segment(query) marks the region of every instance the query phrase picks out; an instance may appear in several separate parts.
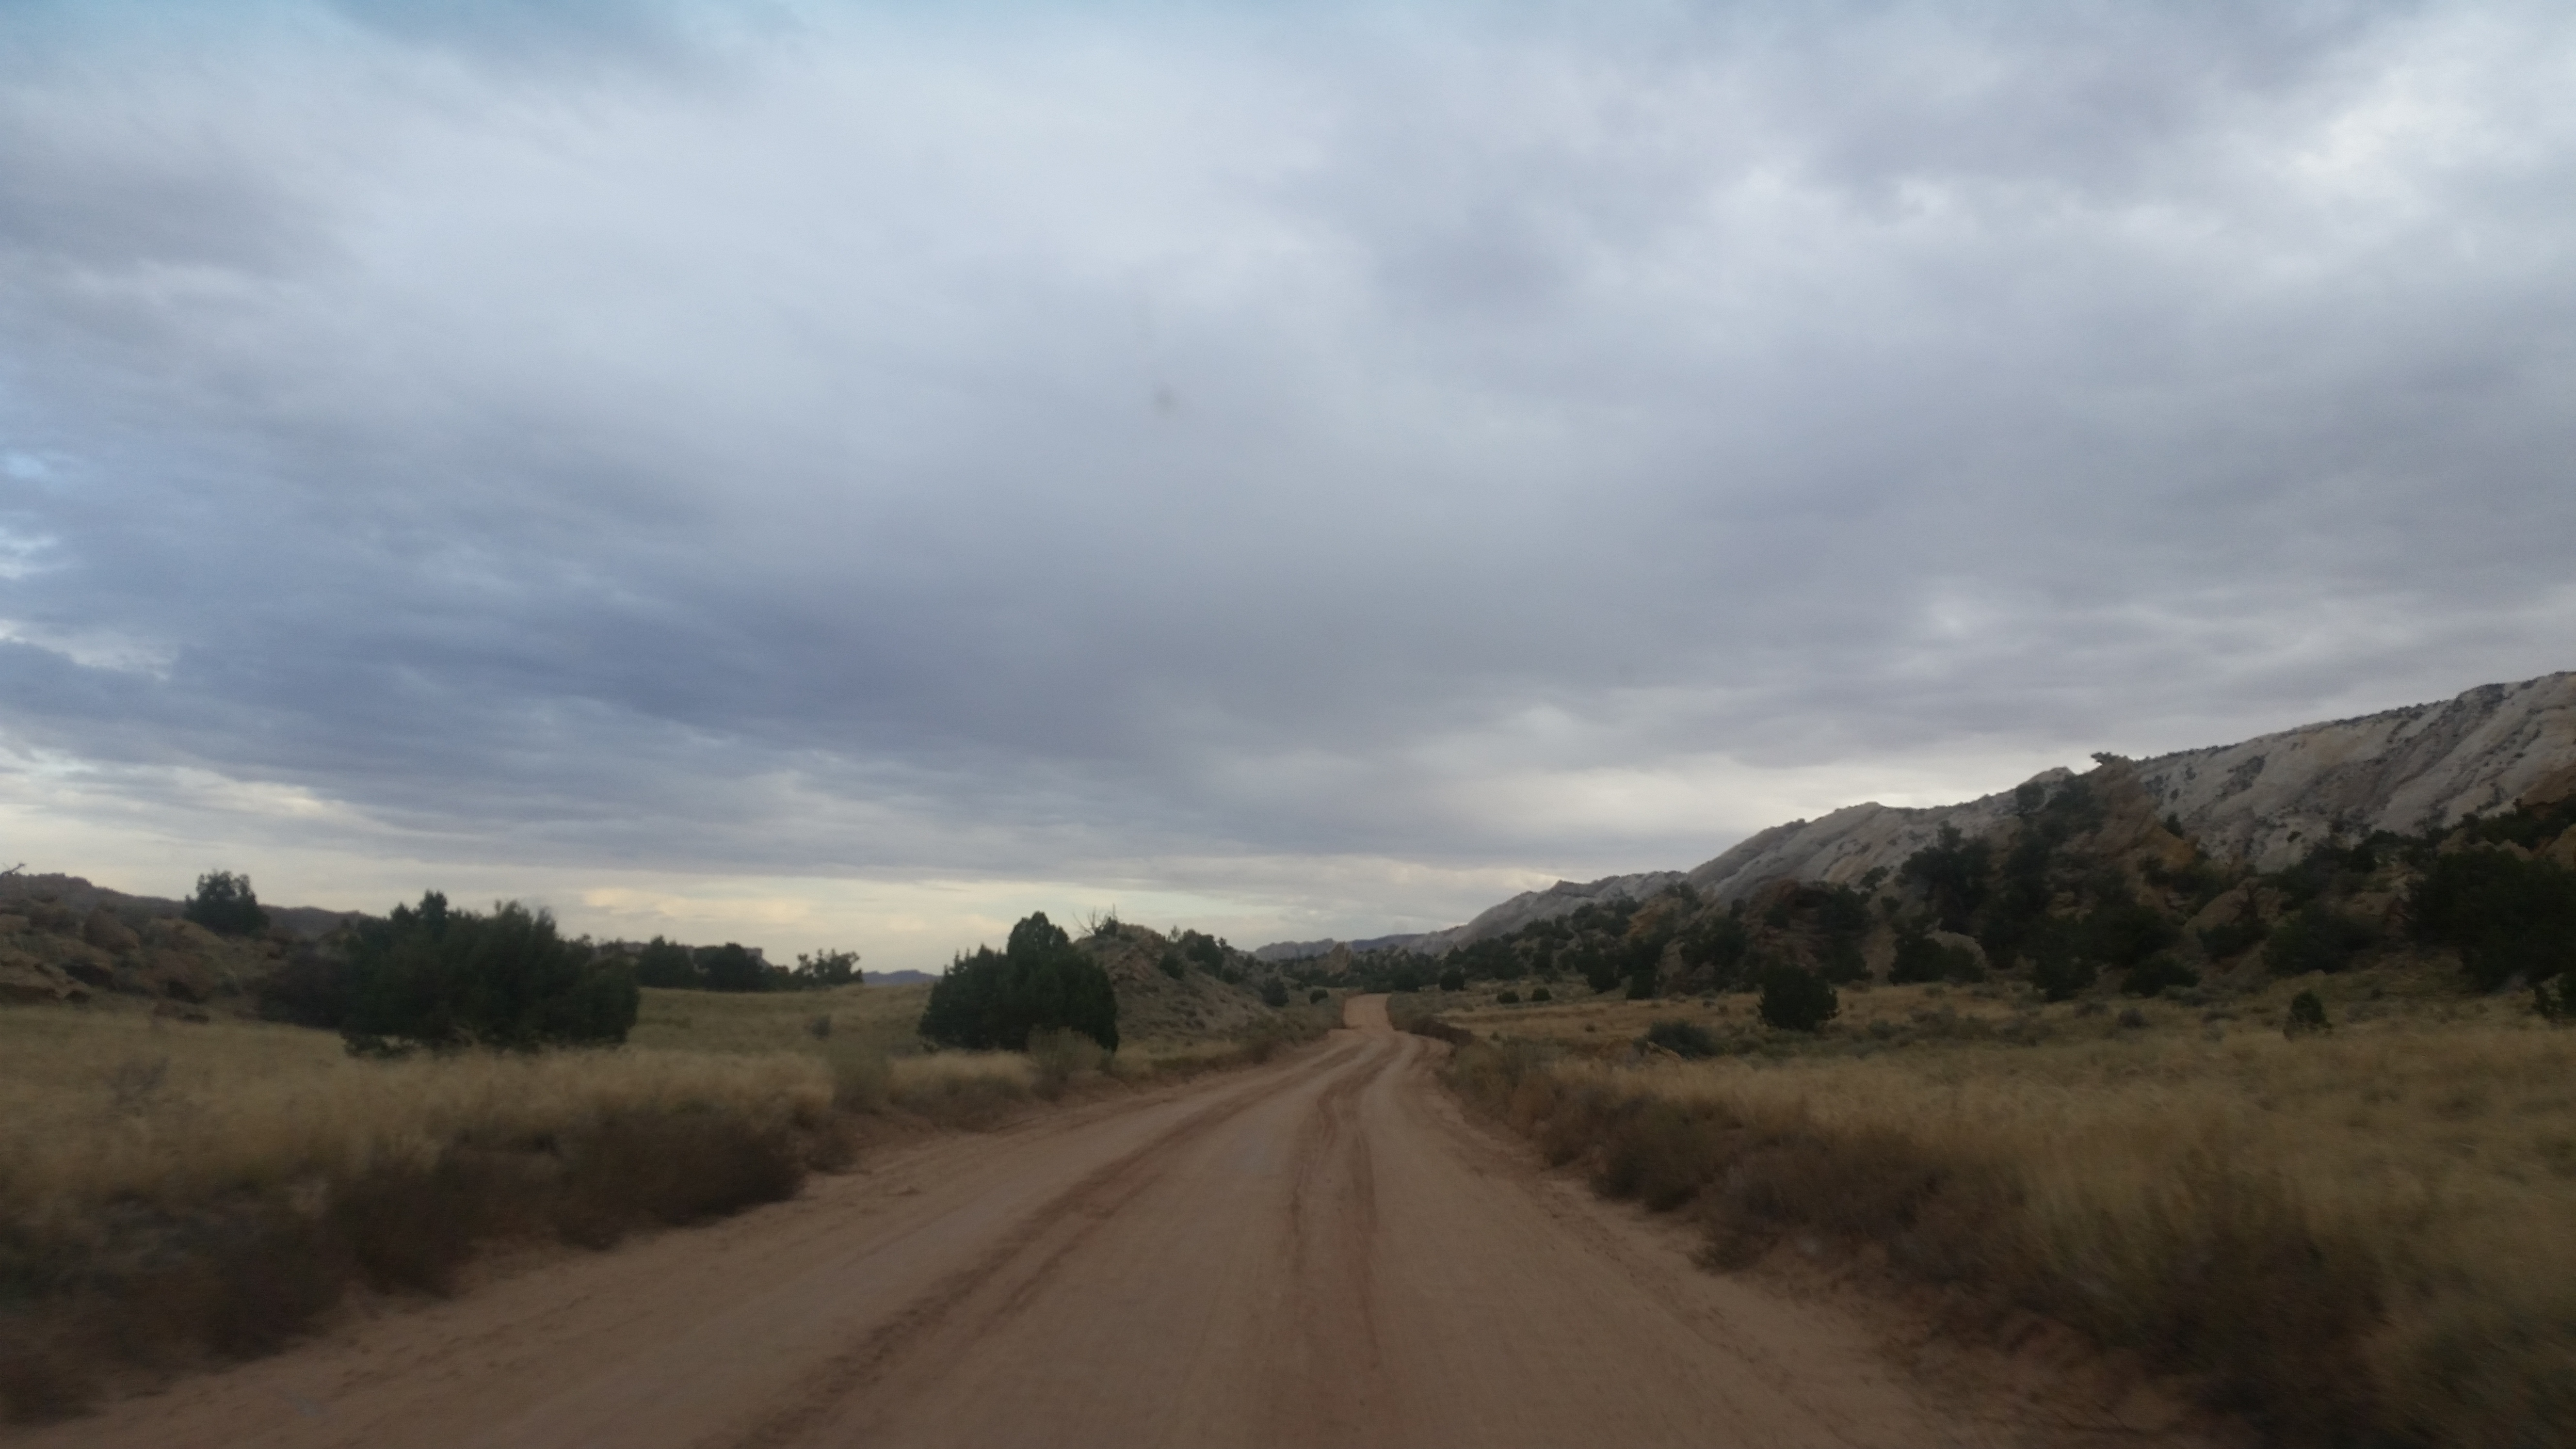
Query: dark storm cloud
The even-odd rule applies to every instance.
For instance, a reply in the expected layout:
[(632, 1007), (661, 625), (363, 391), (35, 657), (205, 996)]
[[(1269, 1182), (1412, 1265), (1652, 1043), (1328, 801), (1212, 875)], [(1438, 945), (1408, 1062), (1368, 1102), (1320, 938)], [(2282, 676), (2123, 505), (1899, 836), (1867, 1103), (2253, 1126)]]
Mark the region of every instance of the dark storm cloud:
[[(1226, 17), (995, 9), (941, 21), (819, 10), (357, 4), (273, 10), (239, 36), (173, 38), (157, 13), (23, 19), (0, 101), (0, 670), (0, 731), (103, 769), (183, 766), (301, 787), (379, 823), (498, 854), (714, 869), (898, 868), (1076, 873), (1097, 862), (1325, 853), (1634, 867), (1688, 864), (1765, 818), (1702, 777), (1710, 759), (1784, 772), (1892, 756), (2172, 748), (2565, 666), (2576, 352), (2568, 22), (2546, 6), (1778, 7)], [(1698, 815), (1567, 806), (1599, 771), (1667, 772)]]

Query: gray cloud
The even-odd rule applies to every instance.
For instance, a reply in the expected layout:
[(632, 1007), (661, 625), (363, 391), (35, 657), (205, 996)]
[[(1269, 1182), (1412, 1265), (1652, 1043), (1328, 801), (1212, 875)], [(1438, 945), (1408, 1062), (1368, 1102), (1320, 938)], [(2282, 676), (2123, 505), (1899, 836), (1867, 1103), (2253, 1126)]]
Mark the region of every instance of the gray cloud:
[[(1976, 760), (2186, 745), (2567, 665), (2576, 345), (2576, 111), (2558, 86), (2576, 34), (2546, 6), (2323, 6), (2106, 12), (1916, 6), (1262, 19), (1002, 10), (938, 22), (856, 12), (281, 6), (233, 36), (172, 36), (165, 16), (19, 18), (20, 59), (0, 79), (0, 474), (0, 735), (158, 788), (168, 767), (293, 786), (459, 857), (748, 873), (914, 870), (1208, 882), (1329, 918), (1291, 862), (1310, 858), (1595, 869), (1688, 864), (1765, 819), (1774, 795), (1706, 782), (1709, 760), (1788, 775), (1908, 758), (1931, 789)], [(1621, 770), (1670, 776), (1687, 819), (1584, 783)]]

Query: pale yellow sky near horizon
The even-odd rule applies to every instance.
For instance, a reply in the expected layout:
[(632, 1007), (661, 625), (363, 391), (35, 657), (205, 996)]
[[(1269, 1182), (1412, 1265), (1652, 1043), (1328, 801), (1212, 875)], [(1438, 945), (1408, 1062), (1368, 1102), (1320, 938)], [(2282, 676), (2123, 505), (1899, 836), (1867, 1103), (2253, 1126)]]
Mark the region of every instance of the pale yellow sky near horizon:
[(461, 904), (514, 899), (548, 907), (567, 930), (604, 938), (739, 941), (784, 964), (805, 950), (857, 949), (867, 970), (938, 969), (957, 952), (1002, 939), (1012, 922), (1036, 909), (1069, 924), (1107, 913), (1154, 927), (1193, 926), (1251, 947), (1277, 940), (1362, 937), (1451, 926), (1512, 895), (1566, 879), (1695, 866), (1755, 830), (1866, 800), (1902, 805), (1942, 804), (2000, 791), (2060, 762), (2025, 748), (1843, 765), (1766, 770), (1711, 755), (1687, 771), (1597, 770), (1521, 777), (1489, 790), (1476, 807), (1495, 822), (1545, 820), (1578, 839), (1609, 830), (1687, 841), (1693, 819), (1711, 819), (1703, 845), (1648, 859), (1442, 865), (1363, 855), (1270, 855), (1108, 862), (1090, 879), (953, 872), (727, 872), (476, 860), (475, 840), (405, 837), (293, 788), (204, 779), (175, 807), (162, 771), (154, 791), (126, 793), (101, 771), (61, 772), (0, 755), (0, 864), (81, 876), (129, 894), (183, 897), (203, 870), (240, 870), (269, 904), (381, 912), (436, 888)]

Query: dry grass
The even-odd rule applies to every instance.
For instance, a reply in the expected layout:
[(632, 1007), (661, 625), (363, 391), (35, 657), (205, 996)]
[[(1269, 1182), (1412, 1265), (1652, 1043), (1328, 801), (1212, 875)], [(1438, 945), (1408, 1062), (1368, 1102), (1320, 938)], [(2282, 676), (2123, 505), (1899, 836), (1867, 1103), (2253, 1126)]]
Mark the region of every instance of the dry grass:
[(351, 1059), (335, 1035), (246, 1021), (176, 1024), (129, 1012), (24, 1007), (0, 1013), (0, 1394), (9, 1417), (45, 1417), (78, 1408), (117, 1364), (159, 1369), (271, 1351), (329, 1310), (353, 1281), (386, 1290), (446, 1292), (478, 1244), (500, 1238), (549, 1236), (603, 1246), (636, 1226), (685, 1222), (793, 1194), (808, 1169), (845, 1158), (827, 1065), (807, 1054), (741, 1055), (637, 1048), (520, 1057), (477, 1055), (385, 1061)]
[[(1921, 988), (1868, 991), (1839, 1039), (1776, 1046), (1773, 1052), (1689, 1064), (1634, 1052), (1627, 1040), (1658, 1015), (1731, 1025), (1700, 1002), (1522, 1010), (1523, 1042), (1463, 1053), (1453, 1073), (1461, 1085), (1568, 1161), (1587, 1158), (1603, 1189), (1704, 1213), (1719, 1262), (1748, 1262), (1784, 1232), (1876, 1242), (1900, 1272), (1983, 1288), (1999, 1301), (2042, 1310), (2199, 1378), (2212, 1394), (2284, 1438), (2476, 1444), (2567, 1441), (2576, 1431), (2576, 1036), (2542, 1029), (2504, 1003), (2417, 1002), (2357, 981), (2333, 989), (2400, 1004), (2324, 1039), (2287, 1040), (2269, 1023), (2271, 1000), (2314, 979), (2236, 1003), (2234, 1021), (2203, 1021), (2210, 1009), (2150, 1004), (2148, 1027), (2119, 1028), (2114, 1011), (2016, 1010), (2008, 998), (1926, 997)], [(1886, 1049), (1870, 1020), (1924, 1027), (1919, 1012), (1978, 1007), (1908, 1049)], [(1960, 1020), (2032, 1021), (2039, 1046), (1992, 1044)], [(1494, 1012), (1461, 1015), (1490, 1037)]]
[(1108, 1061), (1087, 1041), (1049, 1040), (1037, 1054), (925, 1052), (914, 1030), (928, 988), (868, 987), (774, 996), (648, 991), (630, 1045), (615, 1050), (354, 1060), (334, 1034), (235, 1019), (183, 1025), (133, 1011), (31, 1007), (0, 1011), (0, 1412), (23, 1420), (77, 1411), (112, 1375), (271, 1352), (324, 1316), (356, 1282), (384, 1291), (451, 1292), (471, 1255), (493, 1240), (547, 1238), (604, 1247), (635, 1227), (683, 1223), (794, 1194), (809, 1168), (840, 1166), (851, 1153), (847, 1114), (897, 1112), (949, 1128), (986, 1129), (1085, 1079), (1140, 1081), (1251, 1061), (1321, 1030), (1322, 1010), (1236, 1040), (1164, 1043)]
[(345, 1180), (385, 1163), (424, 1164), (458, 1140), (535, 1140), (620, 1114), (713, 1111), (759, 1123), (812, 1123), (829, 1100), (830, 1079), (819, 1063), (793, 1056), (741, 1057), (644, 1049), (378, 1061), (351, 1059), (335, 1035), (243, 1021), (167, 1027), (148, 1017), (26, 1009), (0, 1013), (0, 1219), (52, 1231), (94, 1216), (100, 1204), (128, 1201), (173, 1210), (240, 1191), (266, 1191), (314, 1178)]
[[(915, 1030), (930, 989), (927, 985), (889, 986), (869, 985), (812, 992), (738, 993), (645, 989), (629, 1046), (738, 1054), (786, 1053), (821, 1056), (856, 1043), (894, 1056), (924, 1050)], [(828, 1020), (828, 1035), (817, 1036), (813, 1027), (818, 1019)]]

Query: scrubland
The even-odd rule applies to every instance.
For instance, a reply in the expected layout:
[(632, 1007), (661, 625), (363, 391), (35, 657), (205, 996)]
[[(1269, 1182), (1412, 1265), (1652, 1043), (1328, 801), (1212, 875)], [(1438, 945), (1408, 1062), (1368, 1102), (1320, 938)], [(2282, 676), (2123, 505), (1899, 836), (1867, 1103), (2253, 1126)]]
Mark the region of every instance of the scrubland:
[[(2041, 1313), (2177, 1373), (2283, 1442), (2565, 1443), (2576, 1434), (2576, 1036), (2541, 1023), (2524, 998), (2469, 998), (2411, 975), (2367, 972), (2288, 980), (2222, 1004), (2078, 1002), (2050, 1006), (2005, 988), (1887, 987), (1844, 993), (1844, 1016), (1817, 1037), (1759, 1028), (1747, 997), (1511, 1007), (1461, 994), (1427, 998), (1456, 1035), (1473, 1037), (1450, 1067), (1453, 1084), (1611, 1193), (1699, 1218), (1714, 1266), (1745, 1267), (1785, 1244), (1816, 1254), (1836, 1244), (1862, 1265), (1947, 1289), (1954, 1327), (2003, 1331), (2021, 1315)], [(1654, 1020), (1692, 1022), (1718, 1055), (1688, 1061), (1639, 1040)], [(2302, 988), (2325, 994), (2334, 1031), (2285, 1036), (2287, 999)]]
[(110, 1004), (0, 1010), (0, 1408), (18, 1420), (72, 1413), (116, 1381), (266, 1352), (313, 1326), (354, 1292), (455, 1292), (479, 1253), (508, 1242), (607, 1246), (634, 1229), (686, 1223), (793, 1195), (808, 1172), (846, 1166), (871, 1125), (978, 1129), (1088, 1082), (1137, 1082), (1255, 1059), (1319, 1026), (1299, 1020), (1228, 1040), (1142, 1043), (1112, 1061), (1086, 1040), (1043, 1037), (1031, 1053), (925, 1051), (913, 1032), (927, 987), (858, 987), (790, 994), (647, 990), (628, 1046), (526, 1053), (461, 1052), (382, 1060), (352, 1056), (336, 1033), (227, 1017), (196, 1024)]

